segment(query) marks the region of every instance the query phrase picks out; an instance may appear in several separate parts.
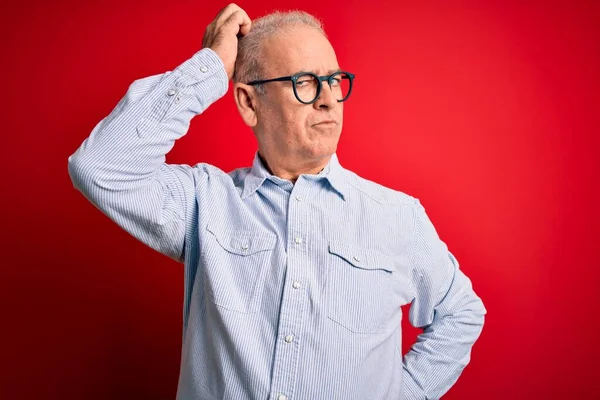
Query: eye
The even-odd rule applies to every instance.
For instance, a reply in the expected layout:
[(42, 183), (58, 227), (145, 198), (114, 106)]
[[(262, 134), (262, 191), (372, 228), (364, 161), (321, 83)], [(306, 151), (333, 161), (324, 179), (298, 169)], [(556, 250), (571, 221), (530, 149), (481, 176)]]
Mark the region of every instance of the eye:
[(334, 78), (330, 80), (331, 84), (331, 86), (339, 86), (341, 83), (341, 77), (334, 77)]
[(305, 75), (299, 76), (296, 82), (296, 87), (299, 88), (310, 88), (314, 87), (316, 83), (315, 78), (314, 76), (307, 74)]

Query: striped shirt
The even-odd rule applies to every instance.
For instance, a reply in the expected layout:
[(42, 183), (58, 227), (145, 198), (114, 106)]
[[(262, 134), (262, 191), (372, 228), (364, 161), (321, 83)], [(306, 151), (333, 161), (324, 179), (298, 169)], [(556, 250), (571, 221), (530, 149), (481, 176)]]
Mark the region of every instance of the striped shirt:
[[(175, 141), (187, 133), (190, 121), (226, 93), (229, 83), (221, 59), (210, 49), (202, 49), (172, 71), (134, 81), (115, 109), (94, 128), (90, 135), (67, 161), (74, 187), (119, 226), (150, 247), (184, 264), (183, 340), (177, 399), (361, 400), (437, 399), (453, 385), (470, 359), (471, 348), (481, 331), (486, 310), (454, 257), (438, 236), (419, 199), (367, 180), (342, 167), (335, 153), (321, 173), (300, 175), (295, 183), (270, 175), (256, 153), (252, 167), (226, 172), (204, 162), (193, 166), (164, 163)], [(401, 355), (401, 306), (410, 303), (409, 322), (425, 330), (407, 355)]]

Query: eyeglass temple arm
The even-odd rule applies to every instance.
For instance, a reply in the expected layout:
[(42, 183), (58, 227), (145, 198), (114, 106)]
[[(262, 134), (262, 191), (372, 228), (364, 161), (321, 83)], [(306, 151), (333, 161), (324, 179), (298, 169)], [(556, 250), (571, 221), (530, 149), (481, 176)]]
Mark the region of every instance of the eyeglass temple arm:
[(286, 77), (282, 77), (265, 80), (262, 80), (252, 81), (247, 84), (250, 85), (260, 84), (278, 81), (290, 81), (292, 80), (292, 76), (288, 76)]

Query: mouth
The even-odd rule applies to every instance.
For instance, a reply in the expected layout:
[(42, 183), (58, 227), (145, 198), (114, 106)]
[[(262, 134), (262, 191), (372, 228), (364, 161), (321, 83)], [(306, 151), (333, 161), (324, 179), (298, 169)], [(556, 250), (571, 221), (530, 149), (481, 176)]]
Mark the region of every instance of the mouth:
[(314, 126), (317, 126), (321, 125), (326, 126), (337, 125), (337, 122), (333, 120), (326, 120), (318, 123), (314, 124)]

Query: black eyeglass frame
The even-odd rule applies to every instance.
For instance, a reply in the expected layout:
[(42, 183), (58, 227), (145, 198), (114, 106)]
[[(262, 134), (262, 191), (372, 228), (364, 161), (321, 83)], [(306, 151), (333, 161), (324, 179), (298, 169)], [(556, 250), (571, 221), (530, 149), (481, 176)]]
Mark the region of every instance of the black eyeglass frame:
[[(294, 94), (298, 101), (306, 105), (316, 102), (319, 97), (322, 87), (322, 82), (327, 81), (331, 88), (332, 81), (337, 75), (346, 74), (345, 78), (349, 80), (349, 87), (347, 95), (343, 99), (339, 100), (336, 99), (337, 102), (343, 102), (348, 99), (352, 92), (353, 82), (355, 75), (346, 71), (340, 71), (333, 72), (333, 74), (325, 76), (320, 76), (310, 72), (301, 72), (293, 75), (263, 80), (257, 80), (246, 83), (249, 85), (257, 85), (271, 82), (282, 81), (292, 81)], [(317, 87), (317, 92), (315, 97), (312, 101), (308, 102), (301, 100), (297, 92), (296, 84), (299, 78), (308, 75), (313, 76), (319, 83)]]

